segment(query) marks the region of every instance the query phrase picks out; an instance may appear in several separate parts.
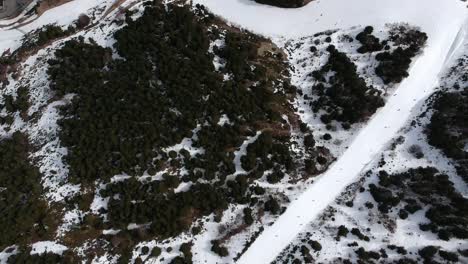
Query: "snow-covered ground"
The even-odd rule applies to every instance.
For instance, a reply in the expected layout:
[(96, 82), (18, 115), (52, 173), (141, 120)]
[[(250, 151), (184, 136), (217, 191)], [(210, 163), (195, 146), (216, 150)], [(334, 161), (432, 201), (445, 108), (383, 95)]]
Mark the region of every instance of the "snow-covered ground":
[[(258, 33), (273, 37), (294, 37), (305, 36), (321, 31), (358, 25), (378, 25), (397, 22), (407, 22), (421, 27), (429, 36), (428, 44), (422, 56), (415, 62), (410, 71), (410, 76), (402, 82), (384, 108), (380, 109), (367, 126), (363, 128), (345, 152), (330, 169), (319, 178), (302, 196), (292, 202), (284, 214), (271, 226), (266, 229), (237, 263), (269, 263), (291, 242), (307, 223), (316, 218), (341, 192), (349, 184), (355, 181), (361, 171), (398, 131), (410, 115), (415, 105), (429, 95), (437, 85), (439, 74), (451, 59), (453, 54), (465, 36), (467, 11), (460, 1), (446, 1), (442, 3), (436, 0), (424, 1), (373, 1), (369, 0), (351, 1), (328, 0), (330, 1), (317, 1), (299, 9), (286, 10), (257, 4), (251, 1), (241, 0), (218, 1), (214, 0), (196, 0), (196, 2), (206, 5), (212, 12), (223, 17), (230, 22)], [(264, 249), (268, 244), (268, 250)]]
[[(404, 126), (385, 147), (361, 172), (358, 179), (344, 190), (315, 220), (308, 223), (301, 232), (278, 258), (276, 263), (290, 263), (295, 258), (301, 259), (301, 253), (296, 250), (302, 246), (307, 245), (307, 241), (318, 241), (321, 245), (321, 249), (311, 253), (315, 261), (322, 263), (330, 263), (341, 257), (357, 262), (355, 251), (358, 247), (362, 247), (367, 251), (380, 252), (383, 248), (388, 256), (381, 260), (387, 263), (406, 257), (414, 260), (419, 258), (418, 250), (427, 246), (437, 246), (446, 251), (455, 252), (466, 249), (468, 245), (465, 240), (453, 238), (447, 241), (440, 239), (436, 234), (420, 229), (419, 224), (431, 222), (425, 215), (426, 207), (405, 219), (401, 219), (398, 214), (398, 209), (391, 210), (388, 214), (380, 212), (373, 204), (374, 200), (368, 190), (370, 184), (379, 184), (379, 171), (385, 171), (391, 175), (405, 172), (418, 167), (431, 167), (448, 176), (457, 192), (466, 198), (468, 194), (468, 186), (457, 173), (453, 161), (444, 156), (442, 151), (429, 145), (424, 131), (431, 118), (431, 112), (428, 108), (432, 102), (429, 98), (424, 102), (419, 103)], [(466, 66), (455, 60), (450, 63), (457, 65), (457, 70), (447, 69), (442, 72), (443, 76), (440, 81), (440, 86), (443, 91), (452, 87), (454, 83), (459, 83), (466, 88), (466, 81), (463, 85), (462, 75), (466, 70)], [(352, 235), (336, 240), (338, 226), (357, 228), (365, 235), (371, 238), (368, 242)], [(461, 45), (453, 58), (460, 58), (468, 49), (468, 39), (464, 39), (463, 48)], [(404, 255), (388, 248), (389, 244), (405, 248), (409, 254)], [(415, 146), (421, 150), (422, 156), (415, 156), (410, 150)], [(459, 264), (467, 261), (466, 256), (459, 255)]]
[[(300, 9), (283, 9), (261, 5), (249, 0), (195, 0), (194, 3), (204, 4), (213, 12), (231, 23), (271, 38), (283, 47), (289, 42), (294, 42), (322, 31), (333, 29), (346, 29), (358, 26), (372, 25), (377, 28), (384, 28), (387, 23), (404, 22), (421, 27), (429, 36), (428, 45), (411, 68), (410, 77), (403, 82), (389, 99), (386, 106), (378, 111), (366, 126), (352, 131), (360, 131), (357, 135), (342, 134), (343, 140), (354, 138), (332, 153), (339, 158), (330, 170), (321, 175), (303, 194), (299, 195), (310, 181), (296, 188), (289, 197), (296, 198), (286, 212), (271, 226), (264, 225), (265, 230), (239, 261), (239, 263), (269, 263), (298, 235), (309, 222), (317, 217), (342, 191), (346, 186), (355, 181), (364, 167), (372, 161), (396, 134), (414, 112), (414, 107), (431, 94), (437, 85), (438, 75), (452, 59), (464, 37), (467, 24), (463, 24), (466, 18), (467, 12), (463, 3), (457, 0), (423, 0), (414, 1), (400, 0), (387, 1), (363, 0), (346, 1), (340, 0), (317, 0)], [(101, 17), (113, 1), (107, 0), (75, 0), (62, 6), (48, 11), (31, 23), (18, 29), (0, 28), (0, 54), (5, 50), (19, 47), (24, 32), (29, 32), (50, 23), (66, 26), (72, 23), (82, 13), (91, 14), (95, 22), (100, 22)], [(220, 234), (219, 229), (226, 223), (233, 223), (243, 208), (235, 207), (228, 210), (219, 224), (212, 221), (212, 216), (204, 219), (206, 231), (194, 239), (194, 262), (220, 263), (233, 262), (231, 257), (220, 258), (210, 251), (210, 241)], [(61, 117), (56, 113), (54, 105), (47, 105), (49, 87), (43, 83), (33, 83), (37, 93), (32, 108), (36, 111), (47, 108), (40, 126), (24, 127), (20, 124), (19, 129), (27, 130), (29, 134), (57, 133), (56, 121)], [(43, 146), (42, 152), (36, 153), (33, 157), (40, 159), (48, 156), (59, 160), (42, 159), (43, 171), (52, 169), (51, 164), (60, 165), (65, 150), (60, 147), (60, 142), (53, 141)], [(102, 29), (96, 28), (80, 34), (86, 37), (93, 37), (100, 45), (111, 46), (113, 42), (109, 35), (116, 27), (101, 22)], [(75, 190), (66, 184), (66, 180), (60, 178), (59, 186), (49, 185), (49, 198), (58, 201)], [(248, 232), (257, 230), (262, 224), (257, 222), (249, 230), (236, 236), (228, 246), (231, 252), (236, 253), (242, 250), (243, 242), (251, 236)], [(149, 247), (178, 245), (190, 239), (184, 235), (169, 241), (140, 243)], [(80, 220), (82, 211), (72, 210), (67, 213), (64, 219), (71, 223), (62, 225), (61, 233), (66, 232), (70, 225)], [(45, 70), (31, 70), (26, 68), (25, 72), (32, 72), (25, 79), (34, 79), (40, 82), (45, 78)], [(48, 59), (47, 50), (44, 50), (26, 62), (30, 65), (41, 65), (38, 61)], [(297, 53), (291, 52), (288, 57), (293, 67), (301, 67)], [(109, 263), (114, 256), (95, 258), (96, 263)], [(170, 254), (163, 254), (167, 261), (178, 252), (174, 251)], [(305, 116), (301, 116), (304, 122), (313, 122)], [(134, 252), (134, 257), (141, 253), (137, 247)], [(263, 223), (269, 223), (274, 220), (267, 217)], [(245, 150), (241, 148), (238, 152), (240, 157)], [(62, 41), (54, 43), (54, 47), (61, 45)], [(287, 184), (278, 189), (287, 190)]]
[[(275, 257), (275, 252), (279, 252), (286, 247), (303, 228), (309, 222), (316, 218), (350, 183), (354, 182), (365, 167), (393, 137), (403, 125), (412, 112), (413, 107), (431, 93), (437, 85), (439, 74), (445, 65), (445, 61), (452, 56), (452, 50), (447, 50), (456, 40), (459, 35), (461, 40), (466, 33), (463, 23), (464, 16), (458, 22), (459, 26), (453, 26), (442, 34), (438, 35), (432, 34), (432, 39), (422, 55), (414, 64), (407, 79), (402, 82), (398, 89), (388, 101), (384, 107), (378, 111), (374, 117), (353, 141), (349, 147), (330, 169), (326, 172), (304, 193), (295, 201), (291, 203), (285, 213), (278, 218), (274, 225), (266, 229), (237, 263), (270, 263)], [(269, 251), (264, 250), (265, 244), (269, 245)]]

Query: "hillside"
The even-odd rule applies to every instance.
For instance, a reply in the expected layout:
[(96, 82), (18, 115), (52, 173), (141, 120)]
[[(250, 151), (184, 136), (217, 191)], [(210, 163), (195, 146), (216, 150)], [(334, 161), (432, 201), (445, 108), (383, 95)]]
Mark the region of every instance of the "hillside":
[(6, 227), (0, 240), (0, 263), (235, 263), (349, 263), (445, 261), (466, 262), (467, 141), (466, 106), (467, 9), (461, 1), (423, 1), (387, 1), (377, 5), (371, 0), (346, 1), (322, 0), (290, 6), (241, 0), (154, 1), (108, 1), (74, 0), (38, 11), (33, 2), (17, 18), (0, 21), (0, 158), (3, 169), (0, 173), (0, 222)]

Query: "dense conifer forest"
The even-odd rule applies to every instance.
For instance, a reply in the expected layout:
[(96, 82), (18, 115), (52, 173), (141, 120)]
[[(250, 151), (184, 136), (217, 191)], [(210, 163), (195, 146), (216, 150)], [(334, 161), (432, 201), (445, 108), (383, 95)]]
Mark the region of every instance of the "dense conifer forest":
[[(385, 104), (383, 92), (366, 82), (350, 54), (330, 44), (332, 38), (327, 35), (323, 48), (326, 59), (318, 70), (305, 74), (314, 79), (311, 94), (302, 94), (290, 82), (291, 67), (284, 52), (268, 39), (229, 25), (200, 5), (163, 4), (157, 0), (146, 3), (138, 16), (128, 10), (116, 24), (109, 46), (79, 33), (91, 22), (91, 18), (83, 15), (69, 28), (47, 25), (27, 36), (18, 51), (0, 61), (0, 69), (5, 65), (7, 74), (25, 57), (53, 43), (50, 56), (45, 56), (44, 85), (52, 95), (38, 109), (31, 111), (32, 94), (30, 83), (3, 94), (0, 106), (0, 126), (12, 128), (16, 121), (28, 124), (0, 139), (0, 225), (5, 227), (0, 238), (0, 252), (8, 253), (7, 263), (77, 263), (108, 254), (119, 263), (143, 263), (150, 257), (162, 262), (160, 256), (173, 251), (168, 263), (193, 263), (193, 236), (205, 231), (207, 222), (222, 223), (223, 217), (236, 211), (235, 226), (220, 225), (218, 235), (207, 240), (209, 250), (220, 258), (234, 255), (226, 241), (249, 228), (256, 227), (243, 241), (242, 252), (246, 251), (263, 229), (266, 222), (282, 214), (290, 201), (287, 192), (299, 192), (334, 161), (328, 145), (313, 138), (317, 133), (301, 120), (294, 101), (300, 96), (306, 99), (306, 107), (319, 117), (318, 123), (329, 130), (319, 136), (327, 143), (340, 145), (339, 139), (332, 138), (333, 122), (339, 122), (344, 130), (350, 130), (352, 124), (363, 123)], [(419, 167), (390, 175), (381, 169), (377, 181), (361, 189), (368, 192), (381, 216), (396, 212), (402, 221), (426, 208), (424, 216), (430, 221), (419, 225), (420, 230), (432, 233), (442, 240), (468, 239), (467, 199), (458, 193), (447, 175), (431, 167)], [(425, 44), (428, 36), (417, 30), (396, 26), (385, 41), (376, 37), (373, 28), (369, 26), (348, 41), (358, 40), (357, 53), (375, 58), (372, 72), (386, 85), (397, 84), (407, 77), (411, 62)], [(433, 114), (425, 132), (430, 143), (456, 162), (459, 175), (466, 175), (467, 94), (462, 88), (454, 92), (437, 94), (432, 103)], [(58, 110), (57, 135), (52, 136), (64, 150), (65, 184), (77, 189), (59, 202), (46, 200), (46, 180), (37, 153), (45, 143), (32, 140), (29, 125), (40, 122), (42, 111), (54, 102)], [(386, 258), (386, 250), (402, 253), (401, 263), (413, 263), (404, 257), (405, 247), (390, 246), (379, 251), (366, 251), (362, 246), (352, 249), (360, 263), (373, 263)], [(284, 259), (293, 263), (313, 263), (313, 253), (321, 252), (323, 246), (318, 241), (305, 239), (290, 252), (300, 252), (301, 259), (289, 254)], [(372, 242), (364, 230), (343, 225), (337, 229), (336, 241), (353, 236), (356, 241)], [(32, 255), (32, 245), (39, 241), (57, 242), (66, 248), (61, 255), (50, 252)], [(428, 246), (419, 251), (421, 258), (428, 261), (436, 254), (449, 261), (455, 261), (457, 254)], [(308, 4), (308, 0), (254, 0), (259, 3), (286, 8), (297, 8)], [(144, 242), (166, 242), (179, 237), (190, 238), (173, 246), (150, 245)], [(64, 214), (77, 211), (73, 224), (66, 226)], [(309, 50), (315, 57), (318, 48), (314, 46)], [(5, 87), (11, 79), (0, 79)], [(348, 201), (346, 206), (353, 207), (353, 201)]]
[[(295, 158), (290, 145), (292, 141), (291, 132), (300, 128), (289, 101), (295, 94), (295, 88), (289, 84), (287, 66), (281, 53), (264, 38), (229, 27), (198, 5), (193, 11), (189, 6), (165, 5), (149, 2), (140, 18), (133, 20), (130, 13), (126, 16), (125, 25), (113, 34), (116, 41), (112, 48), (99, 46), (93, 39), (78, 37), (65, 42), (48, 62), (48, 77), (56, 98), (73, 95), (71, 103), (61, 106), (60, 141), (68, 150), (65, 162), (69, 165), (69, 180), (74, 184), (80, 184), (87, 192), (80, 192), (66, 201), (66, 206), (78, 208), (86, 213), (79, 226), (72, 230), (62, 243), (71, 247), (92, 238), (107, 244), (107, 250), (120, 256), (119, 263), (127, 263), (136, 244), (141, 241), (174, 237), (184, 232), (199, 233), (202, 227), (194, 224), (201, 217), (215, 214), (215, 219), (220, 219), (230, 204), (257, 206), (243, 210), (243, 221), (247, 227), (258, 220), (257, 213), (277, 215), (282, 211), (278, 198), (252, 182), (261, 178), (274, 185), (288, 177), (311, 177), (332, 160), (323, 150), (319, 156), (311, 132), (302, 124), (298, 137), (306, 138), (307, 146), (304, 154), (309, 160), (306, 166)], [(41, 192), (39, 171), (28, 164), (27, 153), (33, 148), (23, 136), (15, 134), (12, 139), (2, 141), (1, 152), (15, 160), (3, 159), (15, 165), (2, 179), (13, 185), (29, 186), (32, 191), (31, 203), (8, 208), (11, 212), (2, 216), (3, 224), (16, 227), (0, 242), (3, 248), (13, 244), (20, 245), (18, 254), (9, 258), (9, 262), (40, 263), (62, 262), (73, 263), (78, 257), (68, 250), (61, 256), (52, 254), (28, 255), (28, 241), (17, 241), (17, 234), (23, 232), (46, 239), (55, 232), (52, 209), (38, 197)], [(15, 97), (6, 97), (5, 106), (10, 113), (18, 111), (27, 119), (28, 94), (25, 88)], [(50, 26), (40, 32), (36, 41), (26, 45), (41, 45), (49, 40), (69, 35), (58, 27)], [(179, 249), (182, 254), (170, 263), (191, 263), (191, 245), (187, 244)], [(107, 206), (100, 208), (97, 215), (89, 210), (94, 195), (108, 200)], [(221, 241), (213, 240), (212, 251), (222, 256), (229, 254)], [(25, 220), (16, 224), (9, 223), (14, 215), (25, 214), (34, 205), (34, 209)], [(7, 174), (26, 175), (23, 181), (11, 181)], [(245, 155), (235, 153), (250, 138)], [(19, 193), (7, 199), (11, 205), (23, 194)], [(224, 63), (217, 69), (213, 63), (216, 56)], [(221, 38), (223, 45), (210, 48), (211, 43)], [(103, 230), (120, 230), (115, 234), (102, 234)], [(151, 250), (151, 256), (159, 256), (156, 247)], [(103, 184), (101, 189), (92, 190), (97, 183)], [(188, 140), (191, 144), (173, 148)], [(130, 224), (138, 225), (137, 229), (127, 229)], [(124, 180), (115, 180), (116, 175), (124, 176)], [(285, 115), (293, 122), (286, 122)]]

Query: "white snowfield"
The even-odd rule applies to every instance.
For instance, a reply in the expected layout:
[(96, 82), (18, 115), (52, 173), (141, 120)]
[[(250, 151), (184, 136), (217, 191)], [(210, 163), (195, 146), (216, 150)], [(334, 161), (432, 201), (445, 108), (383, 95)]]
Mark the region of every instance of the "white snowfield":
[(361, 131), (341, 157), (336, 161), (330, 169), (318, 178), (316, 182), (297, 199), (290, 204), (288, 208), (273, 225), (266, 228), (237, 263), (242, 264), (254, 264), (271, 263), (282, 250), (303, 230), (304, 226), (316, 219), (322, 212), (347, 186), (355, 181), (365, 166), (373, 160), (406, 122), (414, 107), (434, 91), (438, 84), (439, 76), (452, 60), (467, 33), (467, 9), (461, 1), (453, 0), (394, 0), (390, 1), (362, 0), (347, 1), (343, 0), (323, 0), (315, 1), (300, 9), (281, 9), (257, 4), (249, 0), (195, 0), (195, 2), (205, 5), (214, 13), (223, 17), (233, 24), (270, 37), (294, 37), (305, 36), (322, 31), (337, 28), (344, 28), (360, 25), (382, 26), (386, 23), (405, 22), (421, 27), (429, 36), (428, 44), (423, 53), (412, 65), (408, 78), (403, 81), (384, 107), (379, 110)]

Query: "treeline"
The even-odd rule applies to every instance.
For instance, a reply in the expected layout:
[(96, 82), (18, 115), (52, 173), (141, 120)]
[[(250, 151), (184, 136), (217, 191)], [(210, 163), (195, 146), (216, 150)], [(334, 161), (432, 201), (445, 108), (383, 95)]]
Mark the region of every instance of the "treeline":
[(57, 254), (49, 252), (38, 254), (30, 254), (30, 248), (20, 248), (18, 253), (9, 257), (7, 260), (7, 264), (19, 264), (17, 263), (26, 264), (55, 264), (59, 263), (63, 264), (70, 263), (77, 263), (78, 261), (76, 257), (74, 257), (71, 251), (67, 251), (62, 254)]
[[(161, 183), (157, 181), (146, 184), (128, 181), (124, 181), (111, 186), (109, 205), (109, 218), (111, 226), (118, 229), (126, 229), (129, 223), (145, 224), (152, 223), (147, 230), (149, 237), (156, 237), (161, 239), (177, 235), (182, 232), (187, 230), (191, 225), (193, 220), (201, 216), (208, 215), (217, 210), (222, 210), (226, 209), (229, 201), (226, 195), (221, 188), (216, 188), (208, 184), (196, 184), (191, 186), (189, 190), (184, 192), (174, 193), (173, 188), (169, 191), (164, 192), (160, 192), (160, 187)], [(119, 193), (119, 200), (112, 196)], [(133, 201), (141, 201), (136, 203)]]

